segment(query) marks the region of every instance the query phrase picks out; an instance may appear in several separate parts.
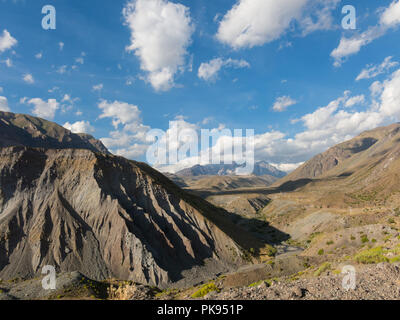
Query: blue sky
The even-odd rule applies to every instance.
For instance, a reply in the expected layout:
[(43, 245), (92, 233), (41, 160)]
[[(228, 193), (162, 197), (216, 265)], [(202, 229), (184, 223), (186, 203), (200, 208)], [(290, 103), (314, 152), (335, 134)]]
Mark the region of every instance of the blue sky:
[[(75, 131), (85, 131), (103, 140), (113, 152), (138, 160), (145, 160), (144, 153), (148, 145), (142, 137), (148, 130), (156, 128), (167, 130), (169, 125), (199, 129), (203, 128), (256, 129), (256, 160), (266, 160), (285, 170), (289, 170), (332, 145), (356, 135), (362, 131), (399, 120), (400, 103), (399, 42), (400, 4), (398, 0), (365, 1), (315, 0), (252, 0), (180, 1), (154, 0), (94, 1), (58, 0), (54, 1), (0, 0), (0, 108), (17, 113), (26, 113), (52, 120)], [(41, 25), (43, 5), (52, 4), (56, 10), (56, 30), (44, 30)], [(343, 5), (352, 5), (356, 8), (357, 30), (346, 30), (342, 28)], [(178, 167), (196, 163), (193, 159)]]

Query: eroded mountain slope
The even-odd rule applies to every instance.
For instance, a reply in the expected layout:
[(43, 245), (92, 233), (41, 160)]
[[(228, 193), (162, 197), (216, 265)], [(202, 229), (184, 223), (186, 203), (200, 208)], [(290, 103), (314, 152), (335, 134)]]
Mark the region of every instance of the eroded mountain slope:
[(127, 160), (123, 158), (78, 149), (50, 150), (21, 147), (0, 148), (0, 278), (12, 278), (18, 276), (31, 277), (40, 273), (42, 266), (49, 264), (62, 271), (79, 271), (93, 279), (116, 278), (133, 280), (143, 283), (161, 285), (182, 279), (182, 271), (206, 264), (208, 258), (215, 262), (210, 273), (217, 273), (241, 262), (241, 247), (257, 247), (258, 243), (231, 223), (223, 210), (214, 207), (202, 199), (186, 194), (161, 174), (146, 165)]

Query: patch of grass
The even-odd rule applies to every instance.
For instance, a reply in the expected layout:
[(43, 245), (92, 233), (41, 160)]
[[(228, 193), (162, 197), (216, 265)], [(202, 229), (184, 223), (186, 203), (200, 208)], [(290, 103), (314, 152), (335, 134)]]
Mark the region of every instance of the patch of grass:
[(315, 232), (310, 235), (310, 240), (314, 240), (313, 239), (321, 234), (321, 232)]
[(393, 263), (400, 262), (400, 256), (395, 256), (397, 257), (394, 257), (390, 259), (390, 263)]
[(318, 252), (318, 255), (324, 255), (324, 249), (320, 249)]
[(319, 276), (324, 272), (330, 269), (331, 269), (331, 264), (328, 262), (323, 263), (314, 273), (314, 276)]
[(362, 243), (366, 243), (369, 242), (368, 236), (366, 235), (362, 235), (361, 237), (361, 241)]
[(209, 293), (214, 291), (218, 292), (221, 290), (217, 287), (216, 287), (215, 283), (211, 282), (211, 283), (203, 285), (201, 288), (192, 295), (192, 298), (199, 298), (203, 297)]
[(359, 253), (355, 256), (355, 260), (359, 263), (366, 264), (374, 264), (382, 262), (388, 262), (389, 260), (388, 258), (384, 256), (384, 251), (382, 247), (375, 247), (377, 248), (368, 249), (363, 251)]
[(389, 241), (392, 237), (393, 236), (389, 235), (387, 236), (383, 239), (385, 243), (386, 242)]
[(356, 240), (356, 238), (352, 235), (350, 238), (352, 241)]
[(269, 260), (267, 263), (267, 264), (272, 266), (273, 267), (275, 265), (275, 261), (273, 260)]
[(159, 298), (165, 296), (174, 296), (178, 294), (179, 292), (179, 290), (177, 289), (167, 289), (169, 290), (161, 291), (157, 292), (155, 295), (155, 297)]
[(372, 239), (371, 241), (372, 243), (376, 243), (378, 241), (376, 239)]
[(248, 286), (249, 288), (253, 287), (257, 287), (263, 283), (265, 282), (269, 286), (267, 282), (263, 280), (259, 281), (253, 283)]
[(267, 251), (267, 255), (271, 257), (274, 257), (277, 253), (277, 249), (275, 247), (271, 246), (269, 247), (268, 247)]
[(395, 224), (395, 220), (393, 218), (389, 218), (388, 221), (389, 224)]
[(329, 241), (328, 240), (326, 244), (328, 245), (330, 245), (334, 244), (334, 241), (330, 240)]

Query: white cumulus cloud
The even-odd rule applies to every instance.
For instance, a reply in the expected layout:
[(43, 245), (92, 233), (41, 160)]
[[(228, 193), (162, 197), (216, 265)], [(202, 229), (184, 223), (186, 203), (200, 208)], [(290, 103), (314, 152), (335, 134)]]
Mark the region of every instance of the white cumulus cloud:
[(359, 95), (350, 98), (344, 103), (345, 107), (353, 107), (353, 106), (361, 104), (365, 102), (365, 96), (363, 95)]
[(220, 22), (216, 36), (219, 41), (235, 49), (247, 48), (251, 48), (255, 46), (260, 46), (278, 39), (287, 32), (295, 30), (293, 22), (296, 22), (301, 36), (305, 36), (318, 30), (329, 30), (334, 28), (334, 22), (333, 13), (340, 1), (341, 0), (282, 0), (278, 1), (274, 0), (237, 0), (236, 4), (226, 13)]
[(31, 112), (36, 116), (44, 118), (51, 120), (54, 118), (55, 114), (59, 107), (59, 103), (54, 99), (50, 99), (49, 98), (47, 102), (39, 98), (33, 98), (26, 102), (34, 106), (34, 108)]
[(125, 21), (131, 32), (131, 43), (127, 48), (128, 51), (133, 51), (140, 61), (141, 67), (147, 74), (146, 80), (158, 91), (167, 91), (175, 85), (175, 75), (184, 69), (188, 46), (191, 44), (191, 37), (194, 30), (190, 15), (189, 8), (181, 4), (174, 3), (166, 0), (132, 0), (127, 4), (123, 10), (123, 14)]
[(5, 29), (4, 29), (2, 34), (0, 36), (0, 53), (4, 52), (7, 50), (8, 50), (17, 44), (19, 42), (13, 37), (12, 37), (10, 33)]
[(31, 75), (33, 74), (25, 74), (23, 77), (23, 79), (26, 83), (31, 84), (33, 84), (35, 81), (33, 76)]
[(97, 85), (93, 85), (92, 90), (95, 91), (101, 91), (103, 88), (103, 84), (101, 83)]
[(296, 104), (298, 102), (289, 96), (283, 96), (277, 98), (273, 106), (273, 110), (277, 112), (282, 112), (286, 110), (289, 107)]
[(395, 0), (388, 7), (381, 11), (379, 21), (377, 25), (370, 27), (365, 31), (357, 34), (349, 38), (342, 37), (338, 46), (331, 53), (331, 55), (334, 59), (334, 66), (338, 67), (342, 65), (346, 58), (359, 52), (361, 48), (367, 45), (376, 39), (386, 34), (389, 29), (396, 27), (400, 24), (400, 0)]
[[(0, 96), (0, 111), (2, 111), (9, 112), (10, 110), (9, 106), (8, 105), (8, 101), (6, 97), (2, 96)], [(2, 92), (1, 90), (0, 92)]]
[(356, 81), (358, 81), (364, 79), (370, 79), (375, 77), (381, 74), (386, 72), (392, 68), (397, 66), (399, 63), (395, 61), (392, 61), (393, 56), (387, 56), (381, 64), (377, 65), (370, 65), (363, 69), (359, 75), (357, 76)]
[(400, 1), (397, 0), (392, 2), (389, 7), (385, 9), (380, 18), (380, 23), (383, 25), (391, 27), (395, 26), (399, 24), (400, 24)]
[(74, 123), (71, 123), (67, 122), (62, 126), (65, 128), (69, 130), (74, 133), (84, 133), (89, 134), (95, 131), (94, 127), (91, 125), (89, 121), (78, 121)]
[(249, 68), (250, 64), (244, 60), (238, 60), (229, 58), (229, 59), (216, 58), (208, 62), (202, 63), (199, 68), (198, 73), (198, 77), (206, 81), (214, 81), (217, 79), (219, 71), (224, 67), (243, 68)]
[(130, 158), (135, 158), (144, 153), (147, 149), (146, 142), (146, 135), (150, 128), (142, 123), (140, 115), (141, 113), (138, 106), (119, 101), (109, 102), (105, 100), (102, 100), (97, 107), (103, 111), (99, 118), (101, 119), (106, 118), (111, 118), (115, 131), (109, 132), (109, 137), (105, 137), (100, 140), (110, 149), (116, 154)]

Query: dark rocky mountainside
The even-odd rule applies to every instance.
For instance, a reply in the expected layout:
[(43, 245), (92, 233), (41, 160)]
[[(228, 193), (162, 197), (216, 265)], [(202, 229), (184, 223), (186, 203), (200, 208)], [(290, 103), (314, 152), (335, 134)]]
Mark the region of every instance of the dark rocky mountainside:
[(53, 122), (23, 114), (17, 114), (0, 111), (0, 147), (19, 146), (25, 146), (42, 148), (65, 149), (71, 148), (86, 149), (98, 152), (110, 153), (101, 141), (97, 140), (92, 136), (88, 134), (75, 134), (61, 126)]
[(102, 145), (82, 135), (75, 135), (53, 123), (29, 116), (0, 113), (1, 142), (0, 155), (0, 278), (7, 279), (18, 277), (28, 278), (38, 275), (44, 265), (54, 265), (58, 271), (66, 272), (77, 271), (91, 278), (99, 280), (113, 277), (124, 280), (131, 280), (141, 283), (162, 286), (184, 279), (191, 281), (201, 281), (202, 276), (206, 277), (229, 270), (242, 262), (242, 250), (262, 246), (254, 238), (233, 224), (228, 213), (195, 196), (186, 193), (159, 172), (144, 164), (101, 152)]

